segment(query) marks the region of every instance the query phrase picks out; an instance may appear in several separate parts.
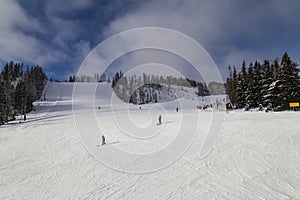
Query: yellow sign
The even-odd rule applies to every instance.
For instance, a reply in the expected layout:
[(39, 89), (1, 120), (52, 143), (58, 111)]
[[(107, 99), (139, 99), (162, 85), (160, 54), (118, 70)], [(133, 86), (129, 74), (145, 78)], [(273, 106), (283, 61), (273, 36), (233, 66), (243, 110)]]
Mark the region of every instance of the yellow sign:
[(289, 106), (292, 107), (299, 107), (299, 102), (293, 102), (289, 103)]

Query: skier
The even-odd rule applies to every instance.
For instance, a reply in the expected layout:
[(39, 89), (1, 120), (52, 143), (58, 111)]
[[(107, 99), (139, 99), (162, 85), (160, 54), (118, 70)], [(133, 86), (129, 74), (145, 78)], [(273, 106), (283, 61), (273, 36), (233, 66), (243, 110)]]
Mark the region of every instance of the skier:
[(176, 109), (176, 112), (178, 112), (178, 106)]
[(266, 112), (268, 112), (272, 110), (272, 104), (270, 103), (268, 103), (266, 110)]
[(250, 107), (249, 108), (249, 104), (246, 104), (244, 108), (244, 111), (249, 111)]
[(105, 138), (104, 134), (103, 136), (102, 134), (102, 145), (106, 145)]
[(161, 115), (159, 115), (158, 122), (159, 120), (159, 124), (161, 124)]
[(263, 111), (263, 107), (262, 104), (259, 104), (259, 109), (257, 110), (262, 111)]

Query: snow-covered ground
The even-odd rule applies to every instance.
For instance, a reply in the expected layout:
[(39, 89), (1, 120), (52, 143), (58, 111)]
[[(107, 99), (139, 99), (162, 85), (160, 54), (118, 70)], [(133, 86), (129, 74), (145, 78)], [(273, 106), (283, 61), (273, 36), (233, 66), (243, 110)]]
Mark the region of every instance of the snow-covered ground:
[[(141, 109), (135, 105), (128, 105), (117, 99), (112, 93), (109, 84), (77, 83), (73, 94), (73, 85), (69, 83), (50, 83), (45, 90), (47, 101), (35, 102), (35, 112), (28, 114), (26, 122), (19, 123), (20, 119), (0, 127), (0, 199), (196, 199), (300, 199), (300, 112), (284, 112), (274, 113), (237, 111), (226, 114), (220, 111), (203, 112), (196, 109), (197, 99), (185, 97), (173, 102), (158, 104), (142, 105)], [(224, 127), (221, 132), (216, 131), (212, 126), (214, 120), (219, 120), (218, 124)], [(98, 147), (102, 133), (106, 136), (108, 145)], [(157, 117), (162, 114), (162, 124), (157, 126)], [(176, 107), (181, 108), (176, 113)]]

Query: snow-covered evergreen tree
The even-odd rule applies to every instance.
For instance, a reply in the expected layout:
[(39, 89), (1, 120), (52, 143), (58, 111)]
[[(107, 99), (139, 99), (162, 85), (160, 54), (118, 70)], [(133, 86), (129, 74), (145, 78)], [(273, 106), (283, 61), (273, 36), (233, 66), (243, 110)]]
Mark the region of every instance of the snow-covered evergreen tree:
[(267, 60), (265, 60), (262, 66), (262, 70), (261, 79), (260, 83), (262, 88), (261, 90), (262, 98), (262, 102), (265, 106), (266, 105), (269, 103), (274, 103), (273, 101), (273, 97), (272, 90), (270, 90), (270, 87), (273, 81), (273, 74), (271, 70), (270, 62)]
[(253, 68), (253, 89), (252, 89), (254, 93), (253, 100), (254, 107), (256, 107), (260, 104), (262, 104), (262, 96), (261, 89), (262, 91), (261, 76), (261, 65), (260, 63), (256, 61)]
[(245, 93), (247, 94), (246, 99), (246, 103), (250, 105), (248, 106), (255, 107), (256, 107), (256, 101), (255, 103), (256, 95), (254, 79), (253, 66), (253, 65), (251, 62), (248, 68), (248, 72), (246, 78), (247, 81), (247, 85)]
[(279, 63), (278, 58), (275, 59), (271, 65), (269, 60), (264, 60), (262, 66), (259, 62), (255, 62), (254, 67), (250, 64), (247, 71), (245, 62), (243, 62), (241, 72), (238, 73), (237, 81), (234, 81), (234, 74), (229, 66), (229, 76), (226, 83), (226, 90), (232, 103), (235, 102), (234, 95), (235, 93), (237, 97), (236, 100), (238, 107), (242, 108), (246, 103), (253, 107), (257, 107), (261, 103), (266, 106), (268, 103), (272, 103), (274, 107), (276, 106), (280, 106), (284, 109), (289, 109), (289, 103), (294, 101), (299, 103), (300, 99), (300, 82), (299, 69), (296, 67), (299, 65), (291, 60), (286, 52), (282, 57), (280, 66)]
[(42, 68), (37, 65), (30, 68), (28, 66), (25, 74), (23, 71), (23, 64), (15, 63), (12, 61), (5, 65), (0, 75), (0, 91), (1, 95), (0, 100), (0, 125), (10, 120), (14, 119), (16, 114), (24, 114), (32, 110), (33, 106), (32, 104), (34, 100), (38, 99), (41, 95), (48, 78), (43, 71)]
[(242, 66), (242, 71), (238, 74), (237, 83), (237, 98), (238, 104), (236, 105), (240, 108), (244, 107), (247, 102), (246, 102), (248, 94), (247, 92), (248, 92), (247, 74), (245, 61), (243, 61)]
[(299, 102), (300, 92), (300, 88), (299, 87), (300, 83), (299, 74), (299, 69), (297, 68), (298, 64), (292, 61), (289, 56), (287, 52), (286, 51), (282, 57), (279, 71), (278, 78), (280, 80), (279, 91), (280, 89), (279, 100), (283, 109), (287, 109), (290, 102), (297, 101)]
[(231, 66), (228, 67), (229, 73), (229, 77), (227, 78), (226, 85), (226, 92), (229, 97), (231, 103), (235, 106), (237, 105), (237, 73), (236, 68), (237, 67), (233, 66), (233, 72)]

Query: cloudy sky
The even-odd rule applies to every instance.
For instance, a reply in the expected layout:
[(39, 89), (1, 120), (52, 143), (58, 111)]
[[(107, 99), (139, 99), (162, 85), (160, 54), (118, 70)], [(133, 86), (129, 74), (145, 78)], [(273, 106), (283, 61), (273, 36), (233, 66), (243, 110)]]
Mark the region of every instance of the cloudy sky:
[(191, 37), (203, 46), (218, 66), (222, 74), (226, 76), (228, 65), (235, 65), (239, 67), (243, 59), (248, 63), (265, 59), (273, 59), (287, 51), (294, 61), (300, 63), (300, 1), (296, 0), (283, 1), (279, 0), (242, 0), (151, 0), (54, 0), (0, 0), (0, 66), (11, 60), (22, 62), (26, 65), (40, 64), (50, 77), (54, 77), (60, 80), (65, 80), (72, 74), (76, 73), (80, 65), (91, 50), (104, 40), (115, 34), (128, 29), (149, 26), (169, 28), (179, 31)]

